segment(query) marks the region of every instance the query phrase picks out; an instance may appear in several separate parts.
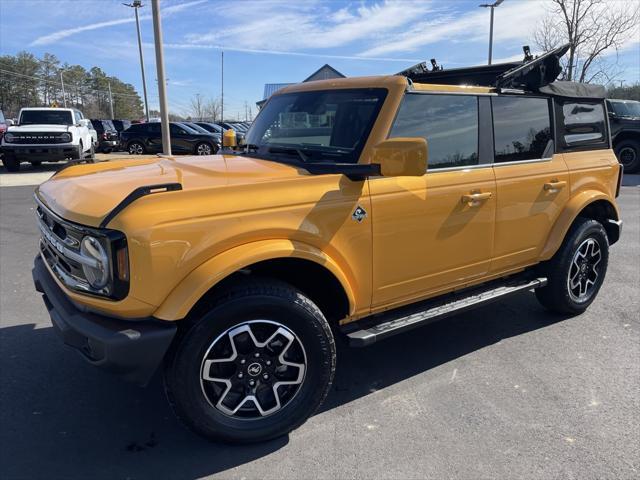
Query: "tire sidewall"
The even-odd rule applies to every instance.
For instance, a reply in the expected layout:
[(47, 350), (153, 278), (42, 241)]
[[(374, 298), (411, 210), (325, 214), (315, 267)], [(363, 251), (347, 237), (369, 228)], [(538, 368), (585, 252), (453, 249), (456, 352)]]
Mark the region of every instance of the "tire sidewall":
[[(181, 419), (197, 432), (209, 438), (214, 437), (233, 442), (261, 441), (284, 434), (300, 425), (316, 410), (325, 396), (331, 383), (335, 366), (335, 346), (329, 329), (324, 318), (320, 318), (303, 304), (271, 295), (253, 295), (227, 301), (207, 313), (183, 338), (173, 359), (172, 367), (165, 372), (170, 400)], [(250, 421), (232, 418), (212, 407), (203, 394), (200, 382), (202, 360), (212, 342), (221, 334), (233, 327), (251, 320), (274, 320), (286, 326), (299, 338), (305, 350), (307, 364), (304, 382), (296, 395), (280, 410), (260, 420)]]

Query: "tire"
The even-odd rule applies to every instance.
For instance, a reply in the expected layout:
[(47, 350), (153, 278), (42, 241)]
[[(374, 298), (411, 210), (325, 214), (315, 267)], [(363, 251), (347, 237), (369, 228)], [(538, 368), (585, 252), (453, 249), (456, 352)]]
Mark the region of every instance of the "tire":
[(134, 142), (130, 142), (127, 146), (127, 150), (130, 155), (141, 155), (147, 152), (143, 144), (137, 141), (132, 141)]
[(4, 154), (2, 160), (3, 163), (5, 167), (8, 172), (18, 172), (20, 169), (20, 163), (21, 163), (15, 156), (7, 154)]
[(82, 160), (84, 156), (84, 153), (82, 141), (80, 141), (78, 145), (77, 152), (73, 159), (76, 160)]
[(625, 173), (635, 173), (640, 171), (640, 142), (636, 140), (624, 140), (615, 146), (615, 153), (618, 160), (623, 164)]
[(548, 280), (547, 286), (536, 290), (536, 295), (541, 304), (551, 311), (566, 314), (579, 314), (585, 311), (594, 300), (604, 281), (608, 264), (609, 243), (604, 226), (595, 220), (584, 218), (578, 218), (569, 231), (560, 249), (551, 260), (542, 266), (542, 274), (547, 276)]
[[(178, 418), (190, 429), (208, 439), (233, 443), (247, 443), (263, 441), (284, 435), (301, 425), (319, 406), (329, 391), (334, 375), (336, 360), (335, 344), (329, 325), (317, 306), (297, 290), (285, 283), (268, 279), (251, 281), (231, 288), (218, 298), (204, 315), (180, 338), (165, 364), (164, 382), (168, 400)], [(257, 348), (249, 333), (249, 328), (258, 342), (263, 346)], [(237, 354), (233, 355), (232, 338)], [(212, 378), (219, 378), (224, 381), (208, 381)], [(252, 393), (259, 402), (249, 398)], [(276, 385), (285, 381), (293, 383)]]
[(83, 158), (85, 159), (87, 163), (95, 163), (96, 161), (95, 151), (95, 147), (92, 145), (89, 151), (89, 152), (86, 153)]
[(205, 142), (201, 142), (197, 144), (196, 145), (194, 149), (194, 154), (197, 155), (211, 155), (215, 153), (214, 151), (214, 147), (209, 143)]

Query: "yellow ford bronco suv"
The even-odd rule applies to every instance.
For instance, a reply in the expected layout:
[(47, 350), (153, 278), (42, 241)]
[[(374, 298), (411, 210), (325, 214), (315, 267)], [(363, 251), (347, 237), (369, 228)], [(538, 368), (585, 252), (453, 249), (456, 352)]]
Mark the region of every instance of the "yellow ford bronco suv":
[(317, 409), (329, 391), (336, 366), (335, 337), (345, 337), (352, 346), (362, 346), (517, 292), (533, 290), (543, 305), (554, 311), (578, 314), (593, 302), (606, 274), (609, 246), (619, 239), (621, 223), (615, 200), (622, 173), (612, 149), (602, 88), (548, 80), (557, 55), (506, 66), (446, 71), (417, 66), (399, 75), (319, 81), (287, 87), (270, 98), (250, 128), (243, 152), (209, 156), (126, 160), (65, 168), (35, 190), (41, 247), (33, 271), (36, 289), (42, 293), (56, 330), (91, 363), (144, 385), (161, 364), (168, 398), (177, 416), (191, 429), (209, 438), (233, 442), (260, 441), (284, 434), (302, 424)]

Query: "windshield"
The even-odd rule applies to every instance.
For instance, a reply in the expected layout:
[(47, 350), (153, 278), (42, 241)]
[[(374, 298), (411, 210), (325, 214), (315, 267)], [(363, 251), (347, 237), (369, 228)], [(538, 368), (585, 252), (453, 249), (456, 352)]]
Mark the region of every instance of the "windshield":
[(209, 134), (211, 133), (199, 125), (191, 123), (187, 123), (189, 124), (184, 124), (188, 127), (189, 127), (197, 133)]
[(313, 161), (329, 161), (339, 163), (356, 163), (387, 93), (386, 89), (347, 89), (339, 90), (300, 92), (273, 96), (265, 105), (247, 133), (246, 143), (259, 151), (259, 153), (290, 152), (299, 156), (298, 151), (304, 152)]
[(620, 116), (627, 116), (640, 117), (640, 102), (628, 101), (630, 102), (611, 102), (615, 113)]
[(21, 113), (20, 122), (21, 125), (40, 124), (49, 124), (70, 125), (74, 124), (71, 113), (70, 111), (54, 110), (26, 110)]

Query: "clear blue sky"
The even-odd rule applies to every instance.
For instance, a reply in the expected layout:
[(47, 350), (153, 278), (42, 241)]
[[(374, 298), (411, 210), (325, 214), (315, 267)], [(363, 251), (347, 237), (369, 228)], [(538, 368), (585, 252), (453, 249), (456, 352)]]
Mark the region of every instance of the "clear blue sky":
[[(162, 4), (166, 65), (170, 106), (176, 113), (188, 113), (189, 100), (196, 92), (210, 98), (220, 95), (220, 50), (225, 50), (225, 111), (244, 117), (244, 101), (250, 102), (255, 114), (255, 102), (261, 99), (264, 84), (301, 81), (326, 62), (348, 76), (394, 73), (414, 63), (434, 57), (447, 68), (484, 63), (487, 55), (489, 11), (478, 7), (479, 0), (358, 1), (276, 0), (239, 1), (195, 0), (164, 0)], [(14, 54), (23, 49), (39, 56), (46, 52), (54, 54), (64, 62), (90, 67), (95, 65), (133, 85), (142, 92), (133, 11), (117, 0), (0, 0), (0, 54)], [(521, 45), (533, 44), (533, 31), (545, 11), (545, 0), (506, 0), (496, 11), (494, 61), (521, 58)], [(158, 102), (150, 0), (145, 0), (140, 13), (151, 108), (156, 108)], [(620, 78), (629, 83), (638, 81), (640, 74), (640, 33), (636, 33), (619, 54), (619, 63), (625, 72)], [(615, 5), (622, 6), (622, 1), (609, 0)]]

